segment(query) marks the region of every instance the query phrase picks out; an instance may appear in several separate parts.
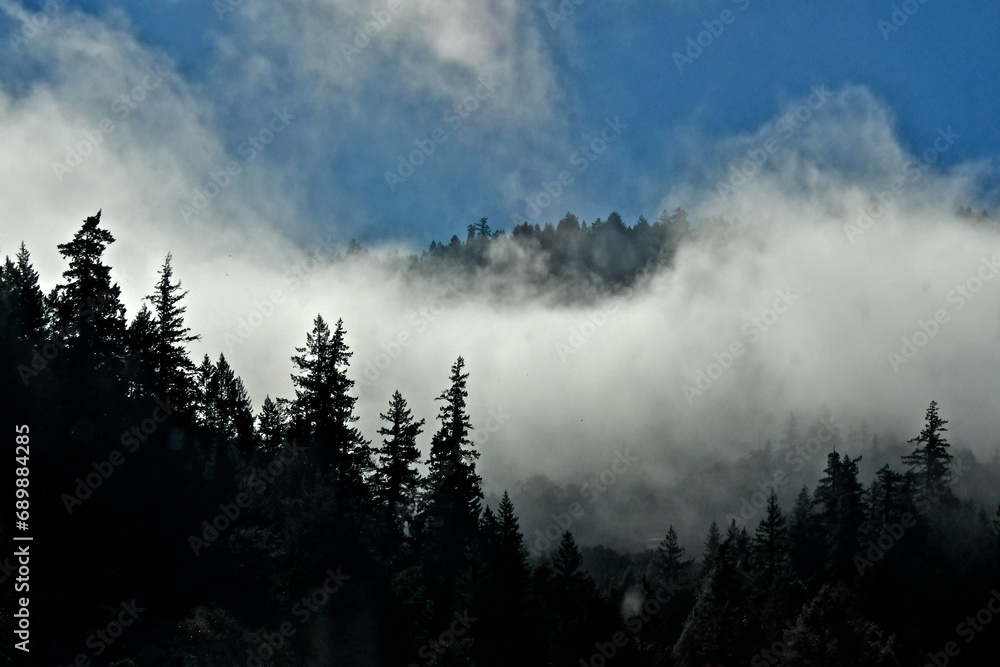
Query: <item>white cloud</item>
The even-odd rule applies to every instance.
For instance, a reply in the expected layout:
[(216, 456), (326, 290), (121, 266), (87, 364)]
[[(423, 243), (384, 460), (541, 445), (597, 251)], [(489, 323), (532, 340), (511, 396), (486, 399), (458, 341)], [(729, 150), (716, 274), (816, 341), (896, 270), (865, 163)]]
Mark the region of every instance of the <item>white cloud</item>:
[[(886, 432), (913, 435), (928, 401), (938, 399), (953, 425), (952, 435), (985, 450), (992, 446), (992, 398), (997, 394), (1000, 279), (988, 283), (959, 311), (947, 296), (975, 274), (983, 257), (1000, 251), (995, 234), (954, 221), (952, 212), (972, 194), (977, 165), (951, 174), (930, 167), (852, 244), (843, 227), (913, 159), (899, 144), (891, 113), (861, 87), (839, 92), (773, 154), (761, 172), (728, 198), (717, 195), (716, 182), (730, 162), (767, 139), (774, 126), (720, 144), (705, 160), (702, 176), (681, 188), (697, 213), (753, 222), (685, 246), (671, 270), (621, 301), (576, 352), (561, 360), (559, 347), (585, 326), (596, 307), (557, 307), (513, 296), (501, 303), (475, 287), (438, 311), (435, 285), (416, 284), (365, 261), (310, 267), (288, 235), (302, 208), (292, 176), (262, 153), (191, 223), (184, 223), (177, 208), (230, 161), (243, 158), (226, 145), (219, 108), (206, 91), (184, 80), (167, 57), (139, 43), (122, 17), (99, 20), (67, 11), (28, 44), (24, 56), (44, 74), (26, 83), (0, 86), (0, 209), (8, 215), (3, 232), (26, 240), (49, 287), (64, 268), (54, 245), (68, 239), (86, 216), (103, 207), (107, 226), (118, 238), (109, 259), (131, 279), (124, 289), (132, 310), (152, 285), (165, 252), (173, 250), (177, 274), (189, 291), (189, 324), (204, 336), (195, 353), (225, 351), (259, 403), (265, 393), (289, 395), (290, 356), (317, 314), (346, 321), (357, 376), (403, 331), (412, 340), (370, 385), (359, 387), (362, 429), (374, 436), (378, 411), (398, 387), (420, 415), (431, 419), (451, 361), (463, 353), (472, 372), (470, 401), (473, 423), (481, 427), (491, 408), (511, 415), (483, 448), (482, 470), (491, 487), (539, 472), (576, 481), (603, 468), (621, 446), (642, 452), (642, 479), (664, 479), (701, 452), (734, 456), (753, 425), (766, 418), (776, 432), (790, 410), (812, 415), (826, 405), (843, 421), (865, 418)], [(489, 63), (527, 77), (545, 57), (514, 53), (512, 33), (527, 30), (515, 5), (495, 1), (475, 10), (464, 4), (413, 4), (367, 67), (414, 73), (412, 95), (450, 94)], [(333, 97), (379, 82), (348, 78), (334, 63), (336, 38), (375, 5), (307, 2), (303, 9), (249, 2), (242, 20), (273, 29), (246, 58), (253, 68), (230, 92), (283, 85), (280, 51)], [(170, 72), (61, 183), (51, 167), (112, 111), (115, 99), (135, 88), (155, 65)], [(940, 308), (947, 308), (952, 320), (896, 374), (886, 357)], [(735, 341), (747, 351), (690, 406), (682, 388)], [(800, 298), (753, 342), (743, 328), (788, 288)], [(278, 303), (247, 339), (227, 351), (226, 339), (278, 290)], [(443, 36), (457, 30), (473, 38), (444, 45)], [(291, 286), (288, 272), (303, 270), (302, 286)]]

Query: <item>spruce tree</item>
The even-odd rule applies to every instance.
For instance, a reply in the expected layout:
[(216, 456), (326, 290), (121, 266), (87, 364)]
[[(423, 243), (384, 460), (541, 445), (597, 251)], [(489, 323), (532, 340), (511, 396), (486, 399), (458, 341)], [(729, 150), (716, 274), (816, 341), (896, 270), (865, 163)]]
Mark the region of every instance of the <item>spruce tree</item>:
[(757, 528), (753, 540), (753, 545), (755, 568), (760, 576), (762, 584), (767, 588), (771, 588), (787, 575), (786, 565), (788, 554), (788, 530), (787, 521), (778, 503), (776, 492), (772, 489), (767, 502), (766, 513)]
[(679, 544), (677, 535), (672, 525), (669, 525), (665, 538), (661, 541), (653, 560), (653, 573), (660, 585), (670, 586), (674, 585), (682, 587), (686, 585), (693, 559), (685, 559), (685, 550)]
[(353, 495), (362, 494), (366, 474), (371, 468), (371, 449), (368, 442), (353, 425), (359, 418), (353, 413), (357, 398), (349, 394), (355, 383), (346, 376), (351, 354), (346, 344), (343, 321), (339, 319), (333, 333), (319, 314), (314, 321), (314, 329), (307, 335), (305, 347), (297, 348), (292, 360), (299, 371), (292, 379), (296, 395), (293, 406), (293, 430), (296, 438), (313, 445), (318, 452), (319, 463), (330, 479), (336, 481), (341, 489)]
[(861, 458), (841, 457), (836, 451), (828, 454), (828, 464), (817, 487), (815, 498), (820, 507), (819, 522), (826, 540), (827, 554), (826, 562), (829, 573), (838, 581), (848, 581), (856, 572), (853, 559), (859, 548), (859, 531), (865, 519), (862, 487), (858, 479), (857, 463)]
[(824, 549), (813, 497), (807, 487), (803, 486), (798, 495), (792, 512), (789, 528), (791, 562), (793, 569), (803, 583), (809, 585), (822, 569), (822, 561)]
[(943, 434), (948, 430), (944, 427), (948, 422), (940, 417), (937, 403), (933, 400), (927, 409), (924, 428), (918, 436), (907, 441), (916, 444), (916, 448), (909, 454), (902, 457), (903, 463), (909, 466), (911, 474), (915, 481), (916, 489), (933, 507), (955, 504), (955, 499), (951, 489), (952, 474), (950, 465), (953, 458), (949, 451), (950, 446)]
[(869, 488), (867, 495), (867, 519), (864, 531), (867, 538), (876, 538), (885, 525), (899, 521), (902, 514), (910, 509), (911, 505), (907, 491), (910, 486), (903, 475), (891, 470), (887, 464), (877, 471), (876, 476)]
[(154, 347), (156, 340), (156, 325), (152, 313), (144, 303), (128, 327), (126, 334), (126, 366), (124, 374), (128, 382), (130, 395), (135, 398), (142, 397), (147, 397), (153, 392), (155, 373), (154, 360), (150, 352)]
[(496, 515), (488, 504), (486, 506), (481, 517), (479, 530), (484, 550), (488, 553), (494, 553), (500, 541), (500, 532), (499, 523)]
[(713, 521), (710, 526), (709, 530), (705, 543), (700, 574), (700, 579), (704, 581), (718, 562), (722, 540), (720, 531), (717, 522)]
[(260, 450), (264, 458), (271, 458), (276, 455), (284, 442), (287, 434), (287, 418), (285, 406), (282, 402), (272, 400), (268, 394), (262, 404), (260, 413), (257, 418), (257, 431)]
[(11, 332), (12, 338), (23, 346), (29, 347), (39, 344), (45, 335), (46, 323), (45, 297), (38, 283), (38, 274), (31, 264), (30, 254), (22, 241), (16, 256), (16, 263), (12, 263), (8, 257), (3, 273), (6, 286), (4, 298), (5, 306), (9, 308)]
[[(489, 541), (493, 543), (487, 554), (488, 572), (481, 586), (476, 606), (480, 620), (476, 638), (477, 665), (500, 667), (523, 662), (523, 652), (532, 650), (535, 635), (528, 611), (529, 603), (529, 573), (526, 550), (513, 504), (505, 490), (494, 519), (494, 536)], [(512, 642), (510, 637), (517, 637), (520, 641)]]
[(479, 456), (469, 436), (472, 428), (466, 409), (468, 374), (464, 372), (464, 359), (460, 356), (451, 368), (450, 385), (437, 399), (443, 403), (438, 414), (439, 427), (432, 439), (428, 464), (427, 499), (421, 522), (437, 552), (436, 560), (446, 567), (456, 567), (462, 559), (464, 551), (476, 534), (482, 501), (481, 478), (476, 474), (475, 461)]
[(506, 490), (505, 490), (498, 508), (497, 517), (498, 539), (496, 547), (497, 560), (500, 578), (507, 584), (514, 587), (524, 587), (527, 582), (528, 567), (527, 562), (527, 550), (520, 530), (518, 517), (515, 515), (514, 506)]
[(69, 261), (69, 267), (63, 274), (64, 282), (57, 285), (49, 298), (53, 311), (53, 335), (59, 337), (70, 351), (70, 358), (78, 360), (105, 380), (117, 378), (122, 368), (126, 322), (120, 287), (111, 279), (111, 267), (103, 262), (104, 251), (116, 240), (110, 232), (100, 227), (101, 212), (87, 219), (71, 241), (57, 246), (61, 255)]
[(379, 416), (387, 424), (378, 431), (383, 437), (382, 445), (377, 452), (378, 461), (375, 478), (375, 495), (396, 533), (401, 534), (410, 519), (415, 505), (420, 476), (416, 466), (420, 458), (420, 452), (416, 444), (416, 438), (422, 431), (425, 420), (416, 421), (399, 391), (395, 391), (389, 403), (389, 410)]
[(160, 277), (153, 294), (147, 297), (154, 307), (156, 319), (156, 339), (151, 350), (155, 375), (154, 391), (159, 397), (183, 408), (191, 401), (194, 388), (192, 378), (195, 368), (187, 353), (186, 344), (201, 339), (196, 335), (191, 335), (190, 330), (184, 323), (186, 308), (180, 305), (181, 300), (188, 294), (181, 290), (181, 282), (173, 283), (172, 255), (168, 253), (159, 272)]
[(582, 565), (582, 556), (570, 531), (564, 531), (561, 538), (560, 543), (555, 553), (552, 558), (552, 565), (557, 575), (567, 578), (573, 578), (580, 574), (580, 569)]
[(215, 386), (218, 392), (215, 397), (220, 431), (225, 434), (225, 439), (236, 447), (243, 456), (248, 458), (252, 454), (255, 442), (252, 404), (243, 382), (235, 372), (221, 353), (215, 369)]
[[(0, 353), (0, 365), (5, 371), (0, 378), (0, 387), (3, 391), (2, 396), (11, 410), (29, 397), (23, 393), (24, 387), (31, 385), (39, 375), (39, 371), (34, 367), (40, 354), (38, 348), (44, 343), (46, 314), (44, 297), (38, 285), (38, 275), (32, 267), (29, 254), (22, 242), (16, 263), (7, 256), (0, 269), (0, 339), (3, 343)], [(7, 368), (15, 373), (8, 376)]]
[(254, 420), (251, 401), (242, 381), (235, 373), (223, 354), (220, 354), (218, 362), (214, 365), (206, 355), (195, 373), (196, 422), (209, 430), (217, 444), (234, 446), (245, 458), (249, 458), (255, 446)]
[(214, 365), (206, 353), (196, 369), (194, 377), (196, 402), (195, 423), (211, 430), (217, 429), (218, 420), (216, 404), (216, 398), (219, 393)]

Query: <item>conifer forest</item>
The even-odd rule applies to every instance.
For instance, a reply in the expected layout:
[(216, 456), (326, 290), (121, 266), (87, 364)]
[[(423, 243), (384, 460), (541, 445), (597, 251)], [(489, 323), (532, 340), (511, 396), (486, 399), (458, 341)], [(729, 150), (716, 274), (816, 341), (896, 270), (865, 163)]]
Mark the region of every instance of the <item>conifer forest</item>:
[(1000, 661), (1000, 96), (1000, 3), (890, 0), (830, 3), (765, 0), (0, 0), (0, 401), (4, 434), (0, 470), (0, 667), (983, 667)]

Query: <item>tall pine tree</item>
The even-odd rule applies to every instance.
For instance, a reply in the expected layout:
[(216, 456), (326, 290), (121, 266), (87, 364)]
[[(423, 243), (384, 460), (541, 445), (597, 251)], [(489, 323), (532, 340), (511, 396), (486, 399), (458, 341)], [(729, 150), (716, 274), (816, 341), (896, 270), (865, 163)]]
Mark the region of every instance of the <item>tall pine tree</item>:
[(436, 399), (442, 402), (438, 415), (439, 427), (431, 442), (427, 483), (427, 498), (420, 522), (425, 533), (432, 569), (450, 570), (459, 566), (464, 558), (465, 550), (476, 535), (483, 496), (480, 477), (476, 474), (475, 461), (479, 456), (470, 438), (471, 425), (466, 408), (468, 373), (464, 372), (464, 359), (460, 356), (451, 367), (450, 386)]
[(111, 278), (111, 267), (103, 262), (104, 251), (116, 240), (110, 232), (100, 227), (101, 212), (94, 216), (87, 218), (71, 241), (57, 246), (61, 255), (69, 261), (69, 267), (63, 274), (65, 281), (56, 286), (50, 298), (54, 316), (54, 334), (64, 341), (72, 352), (71, 356), (82, 361), (99, 373), (116, 374), (121, 371), (126, 323), (120, 288)]
[(925, 426), (919, 435), (907, 442), (916, 444), (916, 448), (909, 454), (902, 457), (902, 462), (909, 466), (918, 493), (923, 496), (931, 507), (946, 505), (953, 505), (956, 501), (951, 489), (952, 474), (951, 465), (952, 456), (949, 451), (950, 445), (943, 434), (948, 430), (944, 427), (948, 422), (940, 417), (937, 402), (932, 400), (926, 412)]
[(307, 336), (305, 347), (297, 348), (292, 360), (299, 371), (292, 379), (296, 395), (293, 405), (293, 430), (295, 437), (315, 448), (318, 461), (330, 479), (338, 484), (338, 488), (353, 495), (362, 494), (366, 475), (372, 467), (370, 446), (353, 424), (359, 420), (353, 409), (358, 398), (349, 395), (355, 383), (346, 376), (351, 355), (345, 341), (345, 332), (342, 320), (338, 320), (333, 333), (319, 314), (314, 321), (314, 328)]
[(192, 378), (195, 368), (187, 353), (186, 344), (201, 339), (196, 335), (192, 335), (184, 323), (185, 308), (179, 304), (188, 292), (181, 290), (180, 282), (173, 283), (172, 255), (167, 254), (159, 273), (160, 277), (153, 294), (148, 297), (155, 311), (155, 342), (151, 351), (155, 376), (154, 391), (158, 396), (184, 409), (193, 397), (194, 386)]
[(389, 527), (398, 535), (402, 535), (404, 529), (411, 520), (415, 506), (420, 477), (416, 467), (421, 455), (416, 443), (416, 438), (422, 431), (425, 420), (416, 421), (399, 391), (395, 391), (390, 401), (388, 411), (379, 416), (387, 424), (378, 430), (384, 441), (377, 452), (378, 461), (375, 478), (375, 495), (386, 515)]

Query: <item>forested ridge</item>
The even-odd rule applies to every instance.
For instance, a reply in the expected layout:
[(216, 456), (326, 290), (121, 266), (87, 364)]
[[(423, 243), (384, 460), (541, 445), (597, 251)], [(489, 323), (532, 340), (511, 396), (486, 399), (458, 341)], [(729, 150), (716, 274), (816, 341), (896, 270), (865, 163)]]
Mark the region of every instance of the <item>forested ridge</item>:
[[(784, 508), (773, 490), (749, 501), (760, 507), (749, 523), (723, 520), (704, 526), (701, 549), (688, 553), (672, 524), (650, 527), (664, 537), (658, 549), (605, 577), (592, 577), (572, 533), (564, 532), (552, 553), (532, 556), (509, 493), (492, 507), (485, 499), (461, 349), (441, 373), (437, 415), (415, 415), (399, 391), (387, 397), (377, 433), (360, 432), (345, 321), (318, 315), (289, 354), (294, 396), (267, 398), (258, 409), (226, 356), (191, 360), (187, 345), (198, 338), (184, 322), (186, 290), (167, 256), (142, 308), (129, 319), (103, 253), (115, 239), (96, 214), (58, 249), (68, 266), (54, 290), (45, 294), (24, 245), (0, 269), (0, 325), (4, 402), (13, 422), (31, 426), (32, 595), (34, 664), (218, 666), (247, 665), (657, 665), (987, 665), (999, 653), (1000, 509), (957, 497), (952, 488), (967, 469), (948, 443), (947, 408), (932, 401), (903, 456), (868, 462), (829, 447), (821, 479)], [(544, 251), (552, 280), (583, 275), (613, 289), (628, 287), (650, 268), (669, 262), (690, 227), (681, 209), (628, 228), (616, 214), (587, 228), (569, 214), (556, 227), (518, 226), (506, 236)], [(489, 246), (498, 235), (483, 218), (467, 235), (403, 261), (410, 270), (431, 272), (444, 263), (475, 268), (495, 262)], [(0, 587), (4, 628), (11, 628), (12, 586)], [(5, 511), (0, 536), (9, 555), (13, 528)], [(792, 452), (821, 426), (786, 443)], [(2, 660), (13, 662), (12, 641), (4, 639)]]

